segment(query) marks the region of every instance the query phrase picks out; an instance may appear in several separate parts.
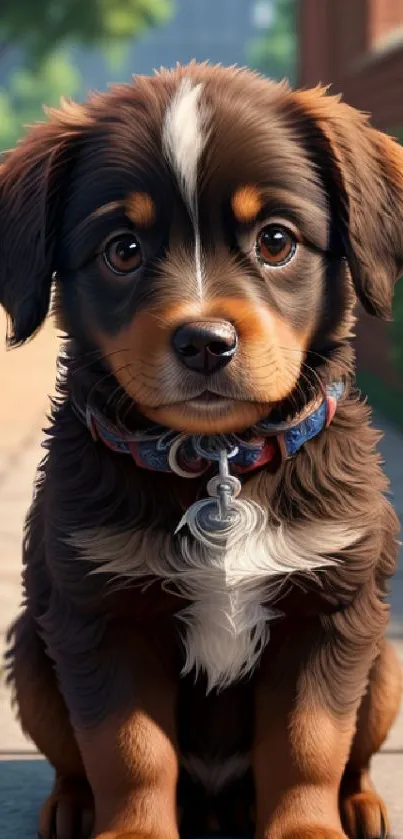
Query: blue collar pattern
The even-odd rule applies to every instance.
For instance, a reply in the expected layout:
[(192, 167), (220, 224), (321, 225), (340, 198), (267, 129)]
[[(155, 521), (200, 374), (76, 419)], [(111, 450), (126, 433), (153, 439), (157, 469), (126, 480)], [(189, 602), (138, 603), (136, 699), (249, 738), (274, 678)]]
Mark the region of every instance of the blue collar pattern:
[(318, 435), (332, 420), (338, 403), (344, 392), (344, 382), (338, 381), (328, 386), (322, 397), (291, 421), (275, 424), (267, 418), (242, 434), (190, 435), (168, 429), (162, 426), (154, 425), (146, 431), (130, 433), (109, 424), (106, 419), (88, 408), (84, 411), (73, 402), (74, 411), (88, 427), (94, 440), (100, 440), (109, 448), (118, 453), (131, 455), (138, 467), (154, 471), (175, 473), (183, 477), (191, 478), (203, 474), (218, 458), (218, 451), (226, 450), (233, 472), (240, 474), (255, 470), (271, 461), (279, 450), (284, 460), (296, 454), (304, 444)]

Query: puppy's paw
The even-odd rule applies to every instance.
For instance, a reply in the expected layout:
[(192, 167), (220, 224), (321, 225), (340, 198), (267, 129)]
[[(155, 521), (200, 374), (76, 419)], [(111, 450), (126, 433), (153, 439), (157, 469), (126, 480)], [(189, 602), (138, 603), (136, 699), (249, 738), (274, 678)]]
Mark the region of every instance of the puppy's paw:
[(41, 808), (38, 827), (38, 839), (90, 839), (94, 821), (94, 813), (92, 793), (87, 782), (68, 779), (58, 778), (52, 792)]
[(353, 794), (344, 798), (342, 802), (342, 818), (345, 830), (348, 835), (349, 839), (386, 839), (389, 835), (389, 821), (386, 807), (382, 799), (374, 791), (367, 791)]
[(96, 835), (93, 839), (161, 839), (161, 837), (143, 833), (139, 831), (137, 832), (133, 832), (117, 833), (112, 831)]
[(346, 839), (346, 835), (343, 833), (333, 828), (327, 828), (326, 826), (316, 825), (308, 825), (303, 827), (299, 827), (290, 830), (284, 835), (284, 839)]

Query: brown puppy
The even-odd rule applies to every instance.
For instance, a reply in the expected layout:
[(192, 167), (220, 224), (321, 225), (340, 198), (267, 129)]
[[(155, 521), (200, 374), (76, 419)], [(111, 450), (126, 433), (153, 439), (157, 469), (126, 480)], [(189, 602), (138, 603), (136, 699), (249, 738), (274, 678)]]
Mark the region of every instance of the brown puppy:
[(366, 118), (321, 90), (294, 92), (244, 71), (193, 64), (115, 88), (80, 105), (66, 103), (35, 128), (5, 160), (0, 185), (0, 298), (10, 316), (12, 345), (26, 341), (40, 326), (48, 311), (52, 282), (58, 321), (68, 336), (44, 459), (27, 523), (24, 553), (25, 609), (10, 634), (9, 670), (22, 726), (56, 769), (55, 786), (39, 817), (41, 839), (85, 837), (176, 839), (180, 822), (185, 836), (215, 829), (242, 834), (255, 822), (256, 836), (276, 839), (372, 839), (387, 833), (387, 814), (369, 779), (370, 757), (381, 745), (397, 712), (401, 690), (399, 666), (384, 638), (388, 621), (387, 586), (395, 567), (397, 520), (388, 502), (368, 410), (354, 389), (352, 338), (356, 297), (375, 315), (387, 317), (403, 258), (403, 151), (392, 140), (370, 128)]

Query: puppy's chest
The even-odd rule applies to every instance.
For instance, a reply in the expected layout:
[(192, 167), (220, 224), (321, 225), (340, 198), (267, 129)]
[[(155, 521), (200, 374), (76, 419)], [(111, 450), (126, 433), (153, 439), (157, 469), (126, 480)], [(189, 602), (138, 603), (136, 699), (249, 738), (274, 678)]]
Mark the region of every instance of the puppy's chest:
[[(180, 539), (168, 534), (119, 531), (106, 528), (75, 533), (72, 539), (75, 548), (96, 567), (97, 573), (107, 573), (123, 584), (140, 583), (143, 579), (161, 581), (164, 590), (172, 594), (172, 607), (179, 625), (184, 649), (183, 676), (190, 672), (203, 673), (207, 680), (207, 689), (227, 687), (250, 673), (258, 663), (269, 638), (270, 621), (279, 614), (272, 606), (283, 584), (294, 572), (316, 574), (333, 562), (332, 555), (343, 550), (357, 538), (357, 534), (342, 523), (332, 522), (323, 523), (311, 522), (292, 526), (284, 524), (274, 527), (266, 527), (263, 532), (246, 534), (234, 545), (218, 551), (205, 548), (186, 534)], [(178, 609), (179, 595), (188, 605)], [(145, 596), (152, 597), (156, 587), (151, 586)]]

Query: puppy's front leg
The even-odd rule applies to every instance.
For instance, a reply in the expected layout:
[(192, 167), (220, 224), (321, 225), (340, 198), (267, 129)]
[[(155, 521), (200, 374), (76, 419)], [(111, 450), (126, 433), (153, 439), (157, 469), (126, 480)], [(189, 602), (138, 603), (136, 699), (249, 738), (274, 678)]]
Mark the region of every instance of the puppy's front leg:
[(325, 628), (318, 623), (297, 634), (292, 633), (274, 662), (270, 660), (270, 644), (263, 662), (256, 690), (256, 719), (254, 759), (257, 812), (257, 839), (347, 839), (341, 825), (338, 802), (340, 783), (349, 754), (356, 724), (357, 711), (376, 647), (371, 628), (357, 627), (357, 637), (351, 630), (356, 624), (354, 615), (344, 614)]
[(94, 795), (96, 820), (94, 834), (97, 838), (106, 834), (109, 839), (135, 839), (142, 837), (149, 839), (176, 839), (178, 833), (176, 817), (176, 797), (177, 763), (176, 751), (165, 729), (166, 725), (154, 712), (153, 706), (144, 699), (139, 703), (135, 702), (131, 711), (113, 712), (98, 726), (76, 734)]
[[(48, 645), (55, 663), (64, 697), (68, 707), (85, 768), (94, 795), (95, 809), (95, 837), (105, 834), (111, 839), (136, 839), (141, 836), (150, 839), (177, 839), (176, 790), (178, 771), (175, 724), (176, 685), (167, 664), (170, 656), (163, 657), (150, 642), (127, 625), (117, 623), (100, 628), (99, 619), (84, 618), (62, 607), (63, 619), (59, 603), (57, 627), (51, 634)], [(48, 618), (46, 629), (51, 629)]]

